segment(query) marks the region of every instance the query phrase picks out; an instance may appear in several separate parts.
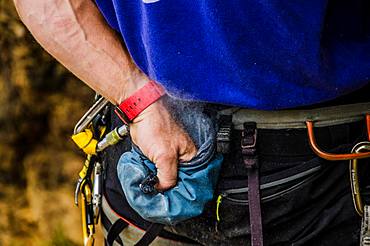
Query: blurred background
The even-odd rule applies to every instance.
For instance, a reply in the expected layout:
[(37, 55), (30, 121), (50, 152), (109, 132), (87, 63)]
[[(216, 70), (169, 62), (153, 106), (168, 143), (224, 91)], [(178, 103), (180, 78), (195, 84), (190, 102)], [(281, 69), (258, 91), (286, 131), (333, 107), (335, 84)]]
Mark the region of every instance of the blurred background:
[(77, 79), (60, 65), (39, 46), (19, 20), (12, 2), (8, 0), (0, 0), (0, 245), (82, 245), (82, 239), (80, 219), (80, 210), (74, 206), (73, 197), (75, 181), (84, 160), (84, 156), (70, 140), (74, 125), (93, 102), (94, 92)]

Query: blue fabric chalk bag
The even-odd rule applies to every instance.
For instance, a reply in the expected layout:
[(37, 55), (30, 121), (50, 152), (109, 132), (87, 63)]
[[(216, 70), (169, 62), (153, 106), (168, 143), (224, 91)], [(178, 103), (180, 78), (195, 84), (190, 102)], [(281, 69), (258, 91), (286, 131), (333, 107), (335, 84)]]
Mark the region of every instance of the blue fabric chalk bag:
[(182, 104), (173, 107), (181, 107), (174, 110), (182, 113), (177, 116), (178, 120), (188, 132), (198, 149), (196, 156), (188, 162), (179, 163), (178, 170), (178, 181), (176, 186), (164, 192), (154, 192), (147, 194), (142, 191), (140, 185), (148, 176), (156, 174), (155, 164), (145, 157), (137, 146), (133, 145), (131, 151), (123, 153), (117, 165), (117, 171), (119, 179), (127, 200), (131, 207), (146, 220), (157, 223), (172, 225), (199, 215), (202, 213), (206, 203), (212, 200), (214, 191), (219, 174), (223, 158), (221, 154), (216, 153), (216, 127), (213, 122), (207, 115), (203, 113), (201, 108), (196, 108)]

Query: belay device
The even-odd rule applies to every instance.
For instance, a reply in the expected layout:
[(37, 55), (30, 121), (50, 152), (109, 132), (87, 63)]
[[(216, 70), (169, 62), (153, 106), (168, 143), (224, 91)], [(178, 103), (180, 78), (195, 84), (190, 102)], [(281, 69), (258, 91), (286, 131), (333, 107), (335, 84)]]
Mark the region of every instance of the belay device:
[[(90, 109), (85, 114), (75, 126), (72, 140), (88, 155), (80, 172), (75, 191), (75, 204), (81, 207), (82, 221), (83, 238), (85, 246), (90, 246), (94, 245), (95, 226), (99, 220), (100, 211), (102, 200), (103, 165), (100, 160), (100, 153), (106, 148), (111, 145), (114, 145), (128, 135), (128, 126), (126, 125), (121, 126), (114, 129), (108, 133), (106, 133), (107, 117), (109, 110), (109, 102), (101, 96)], [(79, 202), (79, 195), (80, 197), (80, 205)]]

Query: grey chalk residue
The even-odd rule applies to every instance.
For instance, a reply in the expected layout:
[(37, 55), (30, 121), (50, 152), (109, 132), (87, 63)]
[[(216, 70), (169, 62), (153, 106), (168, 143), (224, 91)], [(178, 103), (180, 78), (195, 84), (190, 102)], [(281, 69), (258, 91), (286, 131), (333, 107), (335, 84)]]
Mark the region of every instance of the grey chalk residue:
[[(169, 111), (178, 123), (182, 125), (185, 130), (190, 136), (195, 143), (202, 143), (205, 139), (210, 137), (214, 139), (216, 132), (216, 127), (214, 118), (212, 114), (208, 109), (207, 104), (203, 103), (181, 100), (176, 99), (171, 97), (165, 97), (165, 103)], [(198, 148), (201, 146), (195, 146)]]

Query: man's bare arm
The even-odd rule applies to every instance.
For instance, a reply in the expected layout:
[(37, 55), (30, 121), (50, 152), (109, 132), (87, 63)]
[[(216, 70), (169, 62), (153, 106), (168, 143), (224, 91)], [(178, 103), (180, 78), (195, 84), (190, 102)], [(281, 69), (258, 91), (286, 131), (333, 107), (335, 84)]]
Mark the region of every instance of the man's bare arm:
[(114, 103), (119, 103), (137, 89), (147, 82), (148, 78), (135, 66), (125, 49), (123, 49), (119, 39), (112, 30), (108, 27), (100, 13), (92, 1), (80, 0), (14, 0), (18, 13), (23, 21), (40, 44), (51, 54), (72, 72), (91, 87)]
[[(89, 0), (14, 0), (18, 12), (22, 20), (40, 44), (51, 54), (78, 77), (95, 90), (114, 103), (118, 104), (147, 82), (149, 78), (137, 68), (126, 51), (122, 47), (118, 37), (106, 24), (95, 5)], [(177, 124), (161, 101), (158, 100), (139, 115), (130, 126), (130, 132), (132, 140), (150, 160), (155, 163), (159, 180), (158, 189), (165, 190), (175, 185), (177, 178), (177, 165), (179, 161), (189, 161), (196, 153), (196, 147), (186, 132)]]

